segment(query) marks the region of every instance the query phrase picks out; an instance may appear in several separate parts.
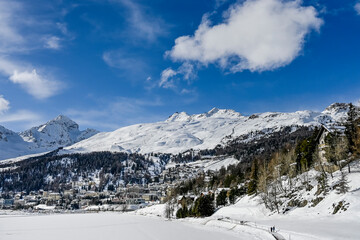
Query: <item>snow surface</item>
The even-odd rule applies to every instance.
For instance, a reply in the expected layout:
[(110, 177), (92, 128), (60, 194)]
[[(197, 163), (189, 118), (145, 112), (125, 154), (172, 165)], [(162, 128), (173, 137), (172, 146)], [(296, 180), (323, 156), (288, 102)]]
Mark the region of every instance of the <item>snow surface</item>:
[(282, 130), (284, 127), (291, 126), (295, 131), (298, 126), (316, 126), (322, 124), (338, 124), (344, 121), (347, 115), (347, 108), (333, 104), (323, 112), (301, 111), (290, 113), (282, 113), (270, 112), (248, 116), (244, 116), (232, 110), (222, 109), (213, 109), (206, 113), (201, 114), (189, 115), (184, 112), (174, 114), (165, 121), (156, 123), (138, 124), (121, 128), (111, 132), (104, 132), (65, 148), (61, 153), (87, 152), (102, 151), (152, 153), (150, 152), (173, 153), (177, 153), (192, 149), (196, 150), (203, 149), (211, 149), (219, 144), (223, 144), (230, 140), (240, 136), (249, 136), (243, 141), (248, 141), (266, 136), (266, 134)]
[(55, 240), (72, 239), (85, 239), (89, 240), (110, 239), (121, 239), (142, 240), (146, 239), (167, 240), (169, 239), (174, 240), (195, 239), (200, 240), (212, 240), (259, 239), (272, 239), (270, 238), (259, 238), (258, 235), (244, 231), (229, 231), (225, 228), (214, 228), (206, 225), (185, 223), (178, 221), (165, 221), (164, 219), (139, 216), (129, 214), (109, 213), (95, 213), (91, 214), (66, 214), (44, 215), (6, 215), (0, 216), (0, 239), (13, 240), (34, 240), (51, 239)]

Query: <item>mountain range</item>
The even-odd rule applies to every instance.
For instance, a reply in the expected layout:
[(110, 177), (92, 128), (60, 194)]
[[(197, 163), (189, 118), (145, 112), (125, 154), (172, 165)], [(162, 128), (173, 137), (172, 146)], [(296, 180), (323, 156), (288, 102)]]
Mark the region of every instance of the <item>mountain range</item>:
[(215, 148), (218, 144), (223, 145), (235, 139), (240, 139), (245, 142), (254, 140), (264, 137), (269, 134), (280, 131), (287, 127), (292, 127), (293, 131), (302, 126), (318, 126), (322, 124), (330, 126), (342, 125), (346, 121), (349, 108), (349, 104), (341, 103), (334, 103), (321, 112), (311, 111), (298, 111), (289, 113), (269, 112), (244, 116), (234, 110), (214, 108), (205, 113), (190, 115), (184, 112), (175, 113), (164, 121), (154, 123), (138, 124), (120, 128), (112, 132), (99, 132), (93, 129), (79, 130), (79, 125), (67, 117), (62, 115), (44, 124), (19, 133), (17, 133), (0, 126), (0, 160), (31, 154), (49, 151), (62, 147), (59, 154), (74, 153), (85, 153), (103, 151), (137, 153), (180, 153), (191, 149), (198, 150)]
[(46, 123), (39, 126), (33, 127), (31, 129), (18, 133), (16, 133), (0, 125), (0, 160), (26, 155), (50, 151), (67, 146), (88, 138), (98, 133), (98, 131), (93, 129), (88, 129), (81, 131), (79, 129), (79, 125), (67, 117), (62, 115), (60, 115), (54, 119)]

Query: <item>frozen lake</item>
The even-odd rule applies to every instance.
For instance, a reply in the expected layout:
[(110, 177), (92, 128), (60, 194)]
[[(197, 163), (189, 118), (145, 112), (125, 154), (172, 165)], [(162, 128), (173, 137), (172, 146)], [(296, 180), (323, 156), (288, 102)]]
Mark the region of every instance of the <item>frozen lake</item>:
[(0, 215), (0, 240), (35, 240), (50, 239), (54, 240), (59, 239), (80, 239), (93, 240), (106, 239), (157, 240), (182, 240), (186, 239), (207, 240), (212, 240), (259, 239), (257, 236), (246, 233), (237, 233), (223, 229), (204, 226), (197, 224), (184, 223), (179, 221), (167, 221), (157, 218), (146, 217), (128, 214), (112, 213), (93, 213), (89, 214), (65, 214), (43, 215)]

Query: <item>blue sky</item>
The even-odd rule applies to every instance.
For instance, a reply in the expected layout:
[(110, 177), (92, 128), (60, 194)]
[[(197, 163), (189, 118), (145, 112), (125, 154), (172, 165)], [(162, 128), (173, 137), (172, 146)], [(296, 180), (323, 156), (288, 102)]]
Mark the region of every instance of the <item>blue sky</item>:
[(0, 124), (15, 131), (20, 131), (53, 118), (60, 114), (65, 114), (79, 123), (82, 128), (89, 127), (104, 131), (109, 131), (125, 125), (163, 120), (176, 111), (185, 111), (191, 114), (205, 112), (214, 107), (233, 109), (245, 115), (259, 112), (272, 111), (286, 112), (309, 109), (321, 111), (333, 102), (358, 102), (360, 89), (360, 2), (352, 0), (312, 0), (296, 1), (274, 0), (246, 0), (241, 1), (221, 0), (174, 1), (156, 0), (83, 0), (75, 1), (57, 0), (53, 1), (39, 0), (28, 1), (0, 0)]

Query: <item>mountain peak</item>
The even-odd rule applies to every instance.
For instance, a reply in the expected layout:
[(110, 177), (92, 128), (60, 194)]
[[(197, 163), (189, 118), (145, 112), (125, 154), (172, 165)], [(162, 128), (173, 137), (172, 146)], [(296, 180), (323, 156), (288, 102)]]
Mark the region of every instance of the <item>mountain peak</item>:
[(185, 112), (177, 112), (171, 115), (165, 122), (186, 121), (190, 121), (192, 120), (197, 121), (211, 117), (212, 118), (236, 118), (241, 117), (241, 114), (233, 110), (229, 109), (220, 109), (215, 107), (210, 110), (210, 111), (200, 114), (198, 114), (190, 115)]
[(55, 118), (49, 121), (47, 124), (52, 123), (63, 124), (68, 126), (72, 126), (76, 128), (79, 128), (79, 125), (74, 121), (68, 117), (64, 115), (60, 115)]
[(241, 117), (241, 114), (231, 109), (223, 109), (213, 108), (207, 113), (207, 117), (225, 118), (236, 118)]
[(64, 115), (61, 114), (59, 115), (55, 118), (52, 120), (59, 121), (72, 121), (70, 118)]
[(215, 107), (213, 108), (209, 111), (208, 110), (208, 115), (212, 115), (220, 111), (219, 110), (219, 109)]
[(190, 115), (189, 115), (185, 112), (176, 112), (170, 116), (165, 122), (169, 122), (182, 121), (186, 121), (190, 119)]
[(98, 131), (91, 129), (87, 129), (83, 131), (79, 131), (79, 125), (68, 117), (64, 115), (60, 115), (55, 118), (42, 125), (35, 127), (20, 133), (20, 135), (24, 141), (36, 144), (36, 148), (51, 149), (55, 149), (59, 147), (67, 146), (95, 135)]
[(324, 112), (326, 111), (328, 112), (332, 112), (347, 111), (349, 107), (349, 104), (347, 103), (334, 103), (332, 104), (325, 109)]

